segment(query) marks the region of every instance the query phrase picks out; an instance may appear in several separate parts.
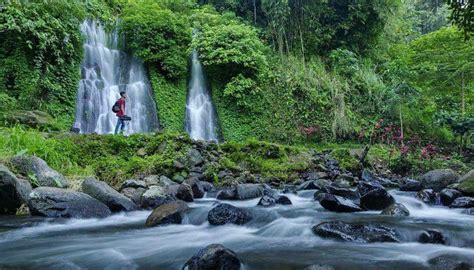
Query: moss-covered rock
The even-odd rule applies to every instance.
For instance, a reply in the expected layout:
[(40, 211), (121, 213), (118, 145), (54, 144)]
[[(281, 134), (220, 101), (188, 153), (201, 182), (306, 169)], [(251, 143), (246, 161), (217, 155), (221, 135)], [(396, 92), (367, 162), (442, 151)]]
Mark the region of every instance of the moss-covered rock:
[(459, 186), (457, 188), (462, 192), (469, 195), (474, 195), (474, 170), (472, 170), (460, 178), (459, 182), (460, 182)]

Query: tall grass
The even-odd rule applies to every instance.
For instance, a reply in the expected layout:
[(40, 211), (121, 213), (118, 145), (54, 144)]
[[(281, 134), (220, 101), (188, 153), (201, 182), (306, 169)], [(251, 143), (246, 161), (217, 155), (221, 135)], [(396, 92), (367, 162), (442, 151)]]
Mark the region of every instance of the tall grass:
[(0, 160), (4, 161), (10, 157), (19, 154), (25, 154), (34, 155), (46, 161), (49, 166), (63, 173), (84, 174), (91, 170), (78, 167), (75, 163), (70, 160), (71, 154), (75, 147), (71, 142), (63, 140), (60, 141), (52, 138), (48, 138), (46, 133), (42, 133), (35, 130), (27, 130), (19, 126), (16, 126), (12, 128), (0, 128)]

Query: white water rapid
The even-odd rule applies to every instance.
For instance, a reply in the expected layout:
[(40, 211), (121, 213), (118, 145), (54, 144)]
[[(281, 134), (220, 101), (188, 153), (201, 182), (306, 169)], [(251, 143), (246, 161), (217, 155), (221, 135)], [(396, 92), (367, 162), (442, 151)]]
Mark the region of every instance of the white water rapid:
[(216, 112), (212, 102), (201, 62), (197, 51), (193, 51), (191, 62), (191, 78), (189, 84), (189, 90), (187, 98), (186, 107), (185, 130), (189, 133), (190, 137), (196, 140), (201, 140), (217, 142), (219, 141), (218, 136), (218, 121)]
[(116, 28), (112, 33), (107, 33), (102, 25), (96, 21), (87, 20), (82, 23), (81, 30), (85, 36), (84, 51), (84, 57), (81, 69), (81, 79), (77, 94), (76, 107), (76, 114), (74, 128), (81, 133), (89, 133), (108, 134), (113, 133), (117, 122), (117, 118), (111, 109), (113, 105), (120, 97), (119, 93), (124, 90), (127, 94), (125, 113), (133, 119), (127, 123), (125, 134), (152, 132), (159, 128), (158, 116), (151, 89), (143, 63), (139, 60), (119, 49), (120, 36)]

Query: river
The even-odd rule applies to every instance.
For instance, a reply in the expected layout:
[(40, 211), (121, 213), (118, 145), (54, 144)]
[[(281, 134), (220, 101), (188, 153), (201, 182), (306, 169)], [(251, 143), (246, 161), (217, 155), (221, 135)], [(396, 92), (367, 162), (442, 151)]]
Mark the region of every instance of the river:
[[(440, 255), (450, 254), (474, 260), (474, 216), (461, 214), (461, 210), (426, 205), (414, 198), (414, 193), (391, 191), (396, 200), (406, 206), (410, 212), (410, 217), (381, 216), (379, 212), (339, 213), (328, 212), (312, 199), (314, 191), (302, 191), (297, 194), (287, 194), (294, 205), (268, 208), (256, 207), (258, 199), (242, 201), (225, 201), (236, 206), (250, 208), (255, 218), (244, 226), (231, 225), (211, 226), (207, 221), (207, 213), (217, 201), (213, 198), (206, 197), (189, 204), (191, 209), (186, 216), (183, 224), (149, 228), (143, 226), (150, 211), (140, 211), (117, 214), (107, 218), (79, 220), (28, 218), (0, 218), (0, 269), (180, 269), (185, 262), (200, 249), (211, 243), (219, 243), (235, 251), (243, 262), (243, 269), (266, 269), (271, 270), (302, 269), (313, 264), (331, 265), (337, 269), (430, 269), (427, 260)], [(396, 229), (403, 243), (376, 243), (368, 244), (343, 242), (317, 237), (311, 231), (311, 227), (321, 222), (335, 220), (354, 222), (369, 222), (382, 224)], [(418, 236), (424, 229), (436, 229), (442, 231), (449, 241), (449, 245), (422, 244), (416, 241)]]

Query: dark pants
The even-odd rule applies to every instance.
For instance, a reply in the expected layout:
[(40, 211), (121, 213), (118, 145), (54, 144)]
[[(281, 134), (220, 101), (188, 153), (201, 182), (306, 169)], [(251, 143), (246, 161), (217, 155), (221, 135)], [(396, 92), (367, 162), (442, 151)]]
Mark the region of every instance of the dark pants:
[(119, 133), (119, 129), (120, 129), (120, 133), (124, 133), (123, 132), (125, 128), (125, 120), (123, 118), (119, 117), (117, 123), (115, 130), (115, 134), (118, 134)]

